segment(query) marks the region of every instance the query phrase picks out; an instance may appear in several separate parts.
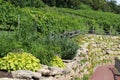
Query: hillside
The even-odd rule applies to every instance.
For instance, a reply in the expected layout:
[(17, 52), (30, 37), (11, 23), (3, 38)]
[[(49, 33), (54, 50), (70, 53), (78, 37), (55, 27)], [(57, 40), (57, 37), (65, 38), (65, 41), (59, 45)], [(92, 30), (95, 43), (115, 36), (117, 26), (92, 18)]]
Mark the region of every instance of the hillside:
[[(0, 15), (1, 15), (0, 20), (0, 24), (2, 25), (4, 24), (3, 28), (7, 28), (9, 29), (13, 27), (14, 28), (19, 28), (16, 26), (20, 26), (17, 24), (20, 24), (22, 26), (28, 27), (27, 26), (31, 27), (35, 26), (36, 27), (38, 32), (48, 34), (48, 32), (57, 33), (63, 33), (65, 31), (81, 30), (85, 30), (86, 33), (88, 33), (88, 30), (94, 30), (94, 33), (103, 33), (114, 34), (118, 34), (120, 31), (120, 27), (119, 29), (120, 23), (119, 24), (120, 16), (120, 15), (111, 13), (98, 11), (86, 10), (76, 10), (64, 8), (50, 8), (52, 7), (40, 8), (21, 8), (15, 7), (9, 3), (3, 3), (1, 7), (0, 6), (1, 10)], [(10, 8), (7, 8), (8, 7)]]

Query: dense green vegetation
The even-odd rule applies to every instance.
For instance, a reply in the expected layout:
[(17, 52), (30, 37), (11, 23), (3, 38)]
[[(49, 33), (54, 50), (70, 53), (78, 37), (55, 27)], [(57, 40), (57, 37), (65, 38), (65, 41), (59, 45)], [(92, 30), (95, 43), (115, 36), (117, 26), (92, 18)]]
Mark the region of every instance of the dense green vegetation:
[(5, 0), (3, 1), (10, 2), (13, 4), (13, 5), (23, 7), (37, 7), (35, 8), (44, 7), (45, 6), (42, 0)]
[(64, 68), (65, 66), (65, 65), (62, 60), (62, 59), (57, 56), (53, 57), (53, 58), (50, 62), (51, 66), (56, 66), (57, 67)]
[[(67, 9), (61, 8), (63, 9), (53, 8), (42, 8), (38, 9), (30, 8), (16, 8), (12, 5), (8, 5), (11, 3), (3, 3), (1, 7), (1, 9), (0, 16), (1, 14), (0, 22), (5, 25), (4, 27), (8, 28), (9, 30), (10, 26), (15, 26), (13, 27), (19, 26), (18, 23), (19, 21), (20, 26), (27, 26), (31, 25), (34, 29), (36, 28), (38, 32), (46, 34), (53, 33), (62, 33), (67, 30), (68, 31), (70, 31), (80, 29), (91, 30), (93, 26), (95, 29), (99, 29), (103, 30), (103, 32), (107, 31), (109, 34), (110, 27), (115, 33), (119, 32), (119, 22), (120, 16), (116, 14), (109, 13), (105, 13), (100, 11), (98, 12), (90, 10), (77, 10)], [(3, 14), (3, 10), (5, 10), (4, 12)], [(6, 7), (10, 6), (9, 7), (9, 8)], [(60, 27), (63, 26), (65, 27)]]
[(118, 13), (119, 15), (120, 11), (120, 5), (117, 5), (117, 2), (114, 0), (58, 0), (60, 1), (56, 0), (43, 0), (44, 3), (50, 6), (62, 7), (76, 9), (83, 9), (90, 8), (96, 10), (101, 10), (107, 12), (111, 12)]
[(25, 53), (24, 51), (24, 53), (22, 52), (18, 53), (14, 52), (12, 53), (8, 53), (7, 56), (3, 57), (4, 58), (0, 58), (0, 70), (12, 71), (15, 70), (27, 70), (36, 71), (40, 69), (41, 65), (40, 64), (40, 60), (35, 57), (29, 53)]
[[(8, 52), (15, 51), (24, 51), (29, 52), (39, 59), (40, 59), (41, 63), (44, 64), (51, 65), (50, 62), (54, 57), (57, 53), (61, 58), (66, 59), (73, 59), (75, 55), (78, 48), (78, 46), (73, 40), (66, 37), (61, 38), (59, 35), (62, 33), (76, 30), (80, 30), (82, 32), (86, 33), (111, 34), (118, 34), (120, 31), (120, 25), (119, 21), (120, 19), (120, 15), (106, 12), (107, 13), (100, 11), (94, 11), (89, 8), (89, 10), (86, 8), (89, 7), (90, 6), (83, 4), (81, 7), (88, 10), (77, 10), (65, 8), (60, 8), (44, 6), (45, 7), (35, 6), (36, 2), (31, 7), (31, 4), (29, 3), (24, 4), (16, 2), (12, 0), (6, 0), (4, 1), (0, 0), (0, 29), (4, 31), (0, 31), (0, 57), (4, 57)], [(41, 1), (39, 0), (34, 0), (37, 1)], [(42, 2), (39, 4), (43, 4)]]
[[(23, 7), (33, 7), (37, 8), (41, 7), (45, 7), (45, 5), (51, 6), (54, 7), (52, 6), (64, 8), (80, 9), (85, 9), (89, 8), (90, 9), (99, 10), (107, 12), (119, 13), (118, 14), (120, 13), (120, 5), (117, 5), (117, 4), (116, 0), (33, 0), (35, 1), (31, 0), (27, 1), (29, 0), (4, 0), (4, 1), (8, 2), (8, 1), (14, 5), (16, 6)], [(3, 0), (2, 0), (1, 0), (2, 3)]]

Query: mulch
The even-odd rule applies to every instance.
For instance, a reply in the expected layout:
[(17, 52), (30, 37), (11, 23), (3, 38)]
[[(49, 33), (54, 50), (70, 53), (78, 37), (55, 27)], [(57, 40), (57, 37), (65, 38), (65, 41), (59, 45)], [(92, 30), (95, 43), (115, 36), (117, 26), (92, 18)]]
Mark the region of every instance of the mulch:
[(114, 74), (113, 71), (111, 69), (115, 68), (114, 65), (104, 65), (106, 66), (101, 66), (97, 67), (94, 73), (91, 77), (90, 80), (120, 80), (120, 76), (115, 76), (115, 72)]

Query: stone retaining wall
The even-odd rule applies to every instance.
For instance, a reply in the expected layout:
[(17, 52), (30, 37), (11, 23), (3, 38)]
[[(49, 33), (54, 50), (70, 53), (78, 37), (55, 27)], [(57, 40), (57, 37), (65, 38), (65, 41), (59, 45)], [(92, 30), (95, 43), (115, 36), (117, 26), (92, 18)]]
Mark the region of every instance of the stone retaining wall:
[(119, 60), (116, 56), (115, 58), (115, 67), (120, 73), (120, 58)]

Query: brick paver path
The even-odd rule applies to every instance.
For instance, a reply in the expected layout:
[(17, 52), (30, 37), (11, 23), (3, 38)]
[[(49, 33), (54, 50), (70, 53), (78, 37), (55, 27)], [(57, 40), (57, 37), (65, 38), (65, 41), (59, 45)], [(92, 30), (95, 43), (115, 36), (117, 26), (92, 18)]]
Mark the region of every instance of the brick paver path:
[(91, 77), (90, 80), (120, 80), (120, 76), (114, 76), (114, 75), (110, 69), (110, 68), (114, 68), (114, 65), (104, 65), (106, 66), (101, 66), (97, 67), (94, 73)]

